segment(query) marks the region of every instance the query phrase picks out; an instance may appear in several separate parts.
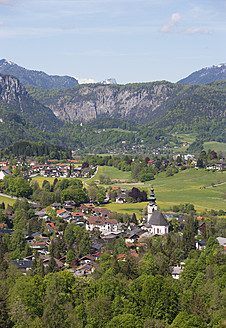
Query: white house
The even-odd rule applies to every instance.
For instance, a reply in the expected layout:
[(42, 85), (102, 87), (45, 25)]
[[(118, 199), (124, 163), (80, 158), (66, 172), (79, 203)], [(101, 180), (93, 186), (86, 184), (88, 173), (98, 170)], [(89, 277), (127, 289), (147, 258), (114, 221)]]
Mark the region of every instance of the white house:
[(3, 169), (1, 170), (0, 171), (0, 180), (2, 180), (5, 176), (10, 175), (12, 174), (8, 171), (9, 170)]
[(98, 230), (104, 234), (108, 233), (109, 232), (117, 232), (118, 230), (118, 222), (116, 221), (118, 220), (99, 217), (91, 216), (93, 217), (88, 218), (86, 224), (86, 230), (91, 231), (96, 230), (94, 229)]

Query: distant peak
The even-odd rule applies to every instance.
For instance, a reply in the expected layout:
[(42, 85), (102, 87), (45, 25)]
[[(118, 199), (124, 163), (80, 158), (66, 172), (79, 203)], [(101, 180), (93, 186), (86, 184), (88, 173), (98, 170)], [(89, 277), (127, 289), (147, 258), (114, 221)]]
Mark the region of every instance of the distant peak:
[(2, 59), (0, 62), (2, 61), (3, 64), (14, 65), (14, 63), (6, 59)]

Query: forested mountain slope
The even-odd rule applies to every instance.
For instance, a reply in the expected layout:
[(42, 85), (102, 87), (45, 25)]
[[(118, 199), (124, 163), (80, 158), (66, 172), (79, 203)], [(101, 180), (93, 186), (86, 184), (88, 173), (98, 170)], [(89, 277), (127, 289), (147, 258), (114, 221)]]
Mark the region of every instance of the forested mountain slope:
[(218, 82), (202, 86), (198, 85), (180, 85), (163, 81), (158, 82), (139, 84), (129, 84), (124, 86), (116, 85), (84, 85), (65, 90), (44, 90), (32, 87), (27, 89), (32, 96), (52, 110), (59, 119), (70, 122), (88, 122), (96, 119), (109, 118), (128, 120), (143, 124), (144, 123), (154, 124), (158, 127), (166, 128), (170, 131), (188, 131), (190, 130), (198, 132), (201, 128), (207, 132), (212, 124), (217, 127), (217, 122), (221, 123), (218, 128), (222, 130), (224, 123), (226, 103), (226, 81)]

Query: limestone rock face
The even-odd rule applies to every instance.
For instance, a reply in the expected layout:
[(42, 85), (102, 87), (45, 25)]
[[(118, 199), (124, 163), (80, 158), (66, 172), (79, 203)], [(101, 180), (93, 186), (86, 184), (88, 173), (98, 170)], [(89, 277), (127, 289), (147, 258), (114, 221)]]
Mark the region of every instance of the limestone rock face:
[(42, 131), (54, 131), (62, 125), (62, 122), (58, 120), (51, 110), (50, 108), (46, 107), (31, 97), (31, 96), (17, 78), (8, 75), (4, 75), (0, 74), (0, 114), (5, 113), (9, 120), (11, 115), (16, 113), (23, 116), (23, 118), (32, 123)]
[(22, 96), (27, 94), (27, 92), (21, 85), (18, 80), (10, 76), (4, 75), (0, 75), (0, 99), (6, 103), (8, 103), (8, 104), (13, 101), (20, 101)]
[(90, 86), (84, 86), (73, 88), (73, 94), (71, 88), (70, 97), (67, 93), (55, 97), (48, 101), (42, 99), (41, 101), (46, 105), (50, 107), (56, 116), (61, 120), (73, 122), (87, 122), (99, 118), (106, 117), (110, 118), (127, 119), (144, 123), (146, 120), (150, 120), (150, 118), (157, 109), (163, 106), (173, 91), (167, 84), (160, 84), (158, 85), (153, 85), (149, 88), (140, 88), (126, 87), (102, 85)]

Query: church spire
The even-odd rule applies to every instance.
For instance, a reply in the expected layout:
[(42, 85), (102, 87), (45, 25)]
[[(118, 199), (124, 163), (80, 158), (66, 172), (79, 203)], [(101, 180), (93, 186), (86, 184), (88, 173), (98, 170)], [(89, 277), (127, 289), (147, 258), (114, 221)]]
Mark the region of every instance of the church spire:
[(149, 199), (149, 205), (154, 206), (152, 205), (156, 205), (156, 201), (155, 203), (156, 199), (154, 192), (154, 189), (152, 185), (150, 196)]

